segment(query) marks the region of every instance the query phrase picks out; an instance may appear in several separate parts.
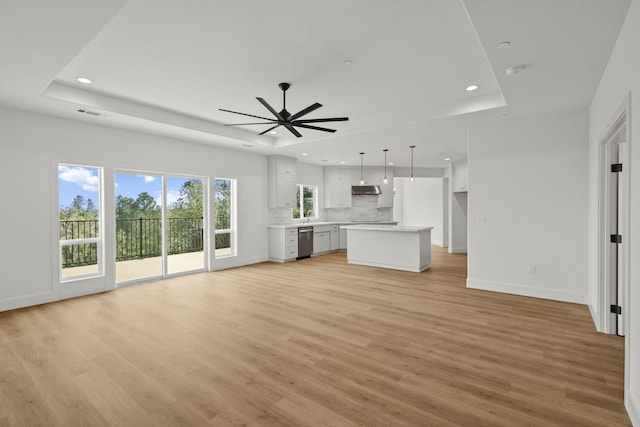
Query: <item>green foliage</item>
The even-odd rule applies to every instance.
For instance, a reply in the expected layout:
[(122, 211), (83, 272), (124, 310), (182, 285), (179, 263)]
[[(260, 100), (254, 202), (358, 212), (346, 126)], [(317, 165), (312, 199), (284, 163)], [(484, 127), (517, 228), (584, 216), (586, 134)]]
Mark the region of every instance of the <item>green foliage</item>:
[(121, 195), (117, 196), (115, 201), (116, 217), (117, 220), (124, 219), (136, 219), (140, 218), (151, 219), (161, 218), (161, 207), (156, 202), (154, 198), (146, 192), (142, 192), (134, 199), (129, 197), (125, 197)]
[[(292, 214), (294, 219), (306, 217), (308, 210), (314, 211), (314, 187), (301, 185), (296, 186), (296, 205), (293, 209)], [(302, 213), (301, 210), (301, 205), (302, 207)]]
[(184, 182), (180, 190), (178, 199), (168, 211), (169, 218), (203, 218), (203, 181), (198, 179), (191, 179)]
[(61, 221), (70, 221), (93, 220), (98, 219), (98, 211), (93, 200), (89, 198), (85, 201), (84, 197), (78, 194), (73, 200), (70, 206), (60, 208), (59, 215)]
[(215, 199), (214, 203), (215, 207), (215, 229), (219, 230), (231, 228), (230, 220), (231, 218), (231, 181), (219, 179), (215, 181)]
[[(122, 260), (160, 256), (162, 252), (162, 208), (150, 194), (143, 192), (134, 198), (118, 195), (115, 200), (116, 226), (116, 260)], [(184, 182), (180, 190), (178, 200), (167, 210), (167, 253), (172, 254), (199, 251), (203, 251), (203, 198), (204, 194), (203, 181), (198, 179), (192, 179)], [(71, 206), (60, 208), (61, 239), (93, 237), (97, 236), (98, 218), (98, 210), (93, 201), (78, 194), (73, 200)], [(215, 229), (227, 229), (231, 227), (231, 180), (215, 180)], [(79, 254), (92, 251), (80, 251), (78, 247), (70, 246), (65, 248), (64, 267), (96, 263), (94, 250), (91, 259)], [(230, 248), (230, 233), (215, 235), (216, 248)]]

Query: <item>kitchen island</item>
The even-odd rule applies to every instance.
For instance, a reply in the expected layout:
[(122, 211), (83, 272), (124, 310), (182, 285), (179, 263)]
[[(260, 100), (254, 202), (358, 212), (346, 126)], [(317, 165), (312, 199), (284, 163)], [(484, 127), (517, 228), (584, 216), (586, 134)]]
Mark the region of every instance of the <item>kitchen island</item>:
[(422, 272), (430, 266), (431, 258), (431, 231), (434, 227), (419, 227), (384, 225), (349, 225), (340, 227), (347, 230), (347, 259), (348, 263), (416, 272)]

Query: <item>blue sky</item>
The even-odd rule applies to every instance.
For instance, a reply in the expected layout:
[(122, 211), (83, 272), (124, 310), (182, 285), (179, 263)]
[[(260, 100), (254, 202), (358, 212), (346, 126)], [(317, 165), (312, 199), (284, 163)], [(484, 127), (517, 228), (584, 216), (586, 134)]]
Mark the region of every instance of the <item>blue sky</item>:
[(65, 165), (59, 165), (58, 170), (59, 204), (60, 208), (71, 206), (72, 202), (76, 195), (80, 195), (84, 197), (85, 201), (91, 198), (98, 209), (99, 197), (99, 182), (98, 169)]
[[(99, 169), (95, 168), (65, 165), (60, 165), (58, 169), (59, 207), (65, 207), (70, 206), (77, 195), (83, 196), (85, 200), (92, 199), (97, 209), (99, 196)], [(161, 177), (128, 173), (117, 173), (116, 178), (116, 196), (120, 195), (135, 199), (141, 192), (148, 192), (160, 205), (161, 197)], [(170, 206), (177, 198), (181, 187), (188, 178), (176, 177), (168, 177), (166, 181), (167, 189), (167, 198)]]

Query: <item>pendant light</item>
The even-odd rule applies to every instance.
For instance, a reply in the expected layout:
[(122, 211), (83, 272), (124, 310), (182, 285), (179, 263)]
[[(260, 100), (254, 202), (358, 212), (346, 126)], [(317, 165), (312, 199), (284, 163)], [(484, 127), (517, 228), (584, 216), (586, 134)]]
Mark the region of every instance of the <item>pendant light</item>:
[(414, 158), (413, 156), (415, 145), (413, 145), (409, 147), (411, 150), (411, 166), (410, 181), (413, 182), (415, 181), (414, 170)]
[(384, 174), (383, 183), (386, 184), (388, 183), (387, 172), (387, 152), (390, 150), (386, 149), (383, 149), (384, 155)]
[(361, 170), (360, 181), (360, 185), (364, 185), (365, 182), (364, 177), (364, 171), (363, 160), (364, 152), (360, 152), (361, 160)]

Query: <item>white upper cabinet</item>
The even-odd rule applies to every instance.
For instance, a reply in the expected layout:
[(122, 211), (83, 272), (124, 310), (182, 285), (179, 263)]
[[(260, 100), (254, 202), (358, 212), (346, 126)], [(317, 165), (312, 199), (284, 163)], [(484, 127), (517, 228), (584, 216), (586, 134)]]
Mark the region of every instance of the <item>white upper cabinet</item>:
[(453, 188), (453, 192), (468, 192), (468, 166), (466, 161), (460, 161), (452, 163), (452, 174)]
[(293, 208), (296, 203), (296, 169), (297, 159), (278, 156), (269, 156), (268, 161), (268, 182), (269, 208)]
[(325, 196), (325, 208), (342, 208), (351, 207), (352, 168), (340, 167), (324, 167), (324, 174)]
[(284, 157), (275, 157), (276, 169), (276, 173), (279, 175), (291, 175), (296, 176), (296, 170), (297, 160), (292, 158)]
[(366, 185), (377, 185), (380, 187), (382, 194), (378, 196), (357, 196), (360, 197), (376, 197), (378, 202), (378, 207), (385, 208), (393, 207), (393, 169), (387, 166), (387, 175), (388, 183), (384, 184), (384, 167), (365, 167), (363, 173), (359, 167), (325, 167), (324, 172), (325, 194), (325, 208), (333, 208), (352, 207), (351, 185), (360, 185), (361, 176), (363, 177)]

